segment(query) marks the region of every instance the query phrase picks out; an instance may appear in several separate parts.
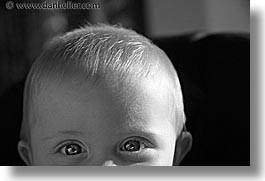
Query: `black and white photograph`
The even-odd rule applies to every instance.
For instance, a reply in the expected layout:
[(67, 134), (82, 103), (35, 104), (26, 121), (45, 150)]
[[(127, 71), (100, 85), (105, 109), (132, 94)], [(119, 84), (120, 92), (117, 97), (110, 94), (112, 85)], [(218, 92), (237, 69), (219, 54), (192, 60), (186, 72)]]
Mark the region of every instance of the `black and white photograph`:
[(0, 26), (0, 95), (1, 131), (0, 166), (251, 166), (250, 155), (250, 19), (250, 0), (70, 0), (13, 0), (1, 1)]

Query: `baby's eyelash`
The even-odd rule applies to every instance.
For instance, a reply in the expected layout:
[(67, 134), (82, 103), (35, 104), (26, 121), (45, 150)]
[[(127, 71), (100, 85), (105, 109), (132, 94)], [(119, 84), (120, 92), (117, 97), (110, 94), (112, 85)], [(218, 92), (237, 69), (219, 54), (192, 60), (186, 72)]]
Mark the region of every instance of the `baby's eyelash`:
[(83, 144), (78, 141), (72, 140), (67, 140), (69, 141), (65, 141), (60, 144), (56, 147), (56, 153), (58, 153), (63, 154), (67, 156), (68, 155), (61, 150), (63, 149), (67, 146), (69, 146), (68, 150), (81, 149), (81, 152), (80, 153), (76, 153), (78, 154), (83, 153), (88, 151), (86, 147), (84, 146), (83, 145)]
[(119, 150), (121, 151), (134, 152), (135, 152), (139, 151), (145, 148), (152, 148), (153, 146), (151, 142), (144, 138), (140, 137), (130, 137), (126, 139), (121, 143)]

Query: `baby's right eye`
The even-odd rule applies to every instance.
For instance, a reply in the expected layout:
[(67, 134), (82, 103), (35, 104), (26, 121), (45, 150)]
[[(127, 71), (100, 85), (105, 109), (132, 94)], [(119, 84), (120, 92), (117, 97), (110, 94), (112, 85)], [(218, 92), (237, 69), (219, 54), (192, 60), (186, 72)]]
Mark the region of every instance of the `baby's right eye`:
[(74, 155), (82, 153), (82, 147), (80, 145), (76, 144), (70, 144), (63, 146), (63, 149), (62, 147), (60, 151), (62, 151), (60, 152), (66, 155)]
[(83, 144), (79, 143), (76, 142), (71, 141), (69, 142), (64, 143), (59, 147), (58, 152), (60, 153), (67, 156), (71, 156), (78, 155), (83, 153), (87, 153), (87, 149), (83, 146), (81, 145)]
[(83, 142), (76, 140), (64, 140), (55, 147), (55, 151), (53, 155), (54, 155), (53, 160), (56, 165), (79, 165), (83, 161), (89, 159), (91, 152), (84, 142)]

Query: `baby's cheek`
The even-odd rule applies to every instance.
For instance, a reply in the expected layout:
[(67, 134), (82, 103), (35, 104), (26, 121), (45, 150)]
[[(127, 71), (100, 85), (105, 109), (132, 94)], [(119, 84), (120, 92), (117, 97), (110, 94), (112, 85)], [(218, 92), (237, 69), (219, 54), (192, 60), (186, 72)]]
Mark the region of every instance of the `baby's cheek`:
[(175, 137), (171, 137), (166, 140), (168, 141), (165, 141), (162, 145), (161, 143), (162, 147), (158, 150), (157, 162), (155, 162), (159, 165), (170, 165), (172, 166), (175, 150), (175, 146), (176, 140), (175, 142)]
[(135, 166), (133, 165), (138, 166), (136, 165), (143, 166), (172, 166), (173, 160), (173, 156), (169, 155), (171, 156), (165, 155), (159, 155), (153, 158), (148, 161), (140, 163), (133, 164), (132, 166)]
[(174, 147), (174, 143), (172, 146), (172, 144), (167, 147), (161, 148), (157, 148), (151, 151), (150, 154), (146, 155), (145, 154), (145, 159), (140, 160), (143, 162), (139, 162), (137, 163), (132, 165), (154, 166), (172, 166), (174, 155), (175, 150)]
[(172, 150), (169, 150), (161, 152), (160, 153), (159, 158), (158, 156), (155, 164), (155, 165), (160, 166), (172, 166), (174, 155), (174, 149), (170, 149)]
[(50, 155), (52, 155), (52, 151), (48, 149), (46, 145), (45, 144), (41, 144), (41, 142), (33, 142), (32, 145), (32, 164), (35, 165), (53, 165), (53, 161), (50, 159)]

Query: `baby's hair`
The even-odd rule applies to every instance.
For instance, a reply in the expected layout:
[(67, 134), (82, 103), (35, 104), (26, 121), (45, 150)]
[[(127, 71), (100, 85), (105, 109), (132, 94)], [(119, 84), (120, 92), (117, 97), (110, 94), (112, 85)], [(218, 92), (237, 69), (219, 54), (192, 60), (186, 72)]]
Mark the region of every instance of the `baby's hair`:
[[(34, 63), (27, 77), (24, 92), (23, 117), (21, 132), (21, 138), (29, 142), (30, 134), (30, 129), (35, 121), (39, 119), (36, 103), (36, 98), (45, 87), (47, 80), (51, 75), (55, 75), (56, 79), (64, 79), (79, 73), (85, 74), (84, 80), (96, 81), (104, 79), (108, 79), (109, 76), (114, 75), (119, 77), (120, 81), (127, 79), (131, 76), (141, 77), (156, 76), (160, 71), (167, 75), (167, 83), (169, 91), (173, 94), (172, 115), (175, 123), (174, 124), (178, 129), (178, 134), (181, 130), (185, 122), (185, 117), (181, 89), (177, 74), (173, 66), (165, 54), (155, 45), (148, 39), (132, 30), (127, 29), (120, 27), (100, 24), (102, 25), (88, 25), (56, 37), (50, 41), (45, 49), (38, 59)], [(163, 56), (157, 59), (147, 58), (159, 51)], [(166, 68), (162, 69), (162, 64)]]

